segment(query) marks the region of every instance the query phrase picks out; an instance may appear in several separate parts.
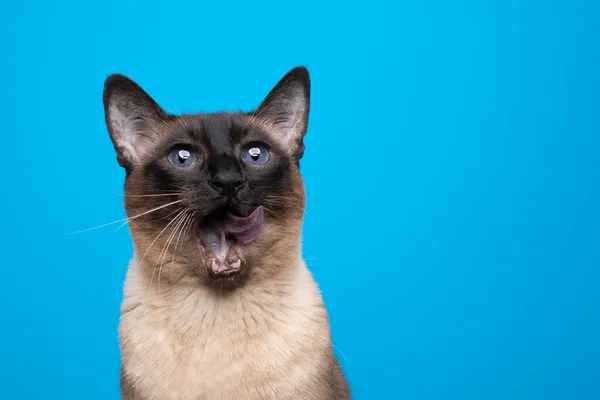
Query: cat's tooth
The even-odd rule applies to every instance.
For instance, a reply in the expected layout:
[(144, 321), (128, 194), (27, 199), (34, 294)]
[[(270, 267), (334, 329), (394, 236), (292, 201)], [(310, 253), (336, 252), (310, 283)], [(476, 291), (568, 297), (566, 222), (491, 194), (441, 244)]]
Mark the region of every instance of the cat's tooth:
[(211, 268), (214, 273), (217, 273), (219, 270), (219, 264), (216, 260), (212, 260)]
[(237, 260), (231, 264), (231, 267), (236, 270), (239, 269), (240, 269), (241, 264), (241, 260), (239, 259)]

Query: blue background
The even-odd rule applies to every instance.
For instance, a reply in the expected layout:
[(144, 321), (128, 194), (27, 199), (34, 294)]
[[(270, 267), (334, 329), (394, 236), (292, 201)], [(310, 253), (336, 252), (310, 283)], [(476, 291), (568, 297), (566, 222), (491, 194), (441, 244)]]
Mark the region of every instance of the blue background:
[(312, 111), (304, 163), (308, 200), (305, 230), (305, 257), (322, 289), (330, 312), (336, 349), (358, 399), (600, 399), (600, 2), (579, 0), (465, 1), (438, 0), (374, 1), (247, 2), (7, 2), (0, 11), (2, 145), (3, 161), (0, 300), (3, 306), (0, 336), (0, 399), (118, 399), (119, 356), (116, 330), (123, 277), (132, 251), (127, 229), (107, 228), (70, 236), (64, 234), (123, 218), (121, 191), (124, 174), (118, 166), (104, 125), (101, 98), (102, 82), (110, 72), (122, 72), (134, 78), (170, 112), (252, 109), (287, 70), (300, 63), (309, 66), (313, 83)]

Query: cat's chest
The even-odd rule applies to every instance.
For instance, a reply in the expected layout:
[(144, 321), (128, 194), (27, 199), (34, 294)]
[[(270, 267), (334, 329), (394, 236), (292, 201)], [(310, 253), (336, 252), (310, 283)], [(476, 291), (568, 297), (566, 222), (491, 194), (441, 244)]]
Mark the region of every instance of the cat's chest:
[(120, 328), (120, 334), (124, 368), (127, 376), (144, 397), (169, 400), (236, 398), (257, 399), (297, 397), (299, 388), (312, 387), (317, 384), (324, 360), (320, 360), (318, 354), (326, 353), (328, 332), (318, 332), (323, 328), (318, 324), (310, 324), (307, 317), (302, 313), (292, 316), (297, 321), (287, 321), (283, 316), (264, 325), (255, 325), (251, 317), (221, 320), (217, 317), (205, 319), (196, 326), (185, 327), (181, 321), (158, 317), (150, 310), (141, 309), (123, 316)]

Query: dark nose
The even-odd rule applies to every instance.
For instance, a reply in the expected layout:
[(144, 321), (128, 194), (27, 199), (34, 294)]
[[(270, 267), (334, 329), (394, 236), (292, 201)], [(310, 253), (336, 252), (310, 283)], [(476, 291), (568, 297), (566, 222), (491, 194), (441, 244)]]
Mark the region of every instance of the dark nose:
[(235, 194), (244, 183), (243, 179), (239, 176), (223, 174), (217, 174), (208, 182), (214, 187), (221, 190), (224, 195), (230, 195)]
[(243, 186), (244, 182), (243, 176), (235, 163), (228, 160), (221, 160), (214, 167), (209, 182), (212, 186), (221, 191), (225, 195), (233, 195)]

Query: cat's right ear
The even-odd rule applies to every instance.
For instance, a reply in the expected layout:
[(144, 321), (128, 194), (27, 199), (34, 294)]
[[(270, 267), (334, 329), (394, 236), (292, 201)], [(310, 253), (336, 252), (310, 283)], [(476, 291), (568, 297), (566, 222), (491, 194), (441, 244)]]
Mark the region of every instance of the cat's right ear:
[(133, 81), (125, 76), (118, 74), (112, 74), (105, 81), (103, 97), (106, 123), (112, 141), (117, 154), (117, 158), (120, 165), (127, 169), (131, 169), (135, 164), (139, 163), (142, 155), (152, 142), (153, 128), (168, 116), (153, 99), (138, 85)]

